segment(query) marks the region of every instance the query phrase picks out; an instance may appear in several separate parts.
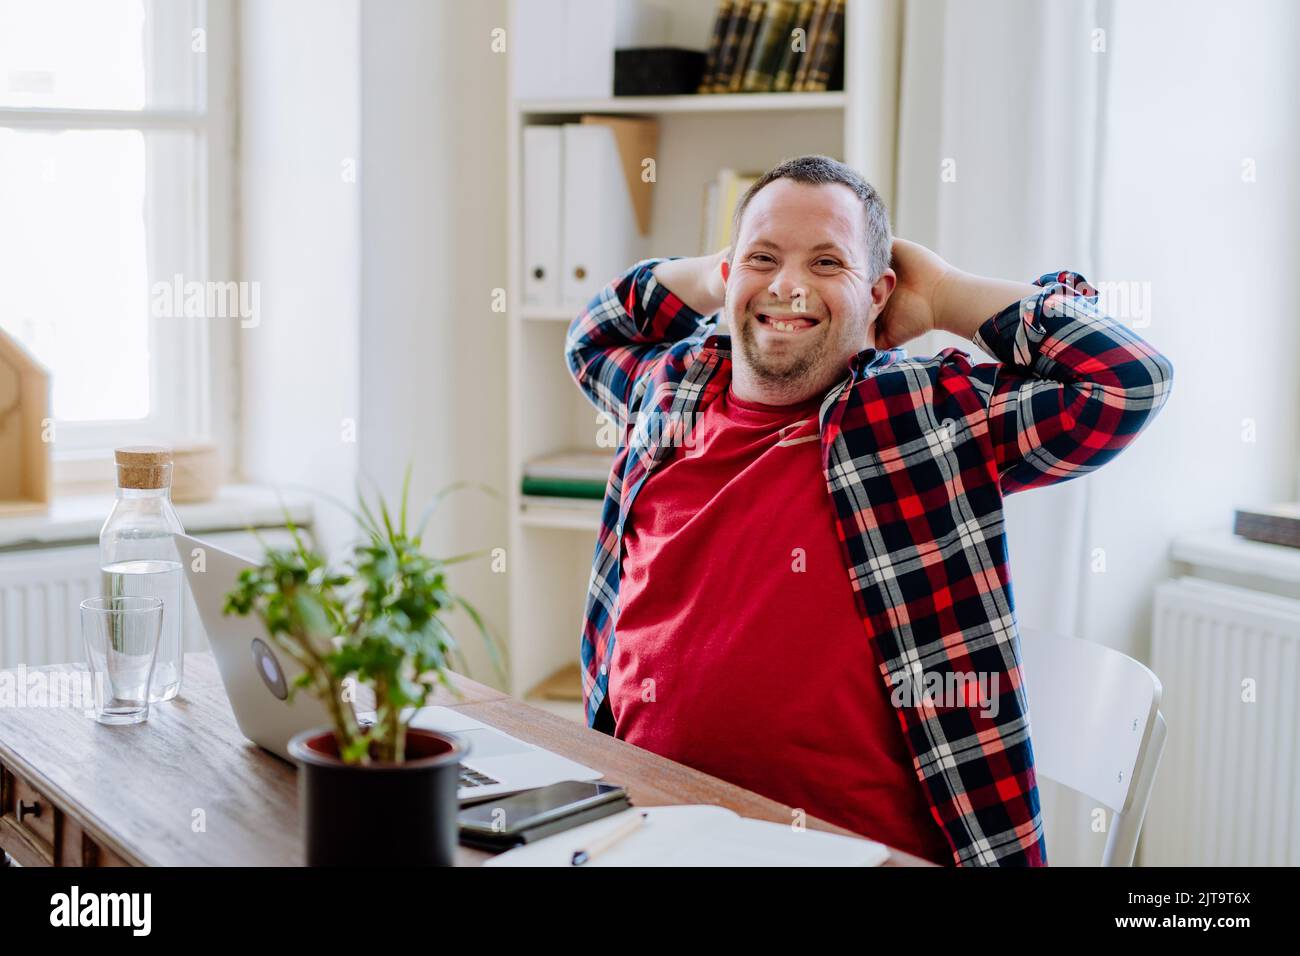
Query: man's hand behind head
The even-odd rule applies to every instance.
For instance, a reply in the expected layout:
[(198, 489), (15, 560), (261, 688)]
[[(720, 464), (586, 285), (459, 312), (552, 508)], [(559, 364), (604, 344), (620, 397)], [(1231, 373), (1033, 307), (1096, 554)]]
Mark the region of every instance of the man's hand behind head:
[(883, 311), (874, 326), (874, 346), (880, 350), (898, 347), (937, 328), (935, 302), (944, 281), (952, 271), (947, 262), (922, 245), (896, 237), (892, 244), (891, 270), (896, 278), (896, 284)]

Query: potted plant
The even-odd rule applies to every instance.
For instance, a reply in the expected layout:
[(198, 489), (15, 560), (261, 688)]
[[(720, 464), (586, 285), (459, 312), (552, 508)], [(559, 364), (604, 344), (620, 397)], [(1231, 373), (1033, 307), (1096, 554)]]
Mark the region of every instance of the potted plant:
[[(262, 565), (241, 571), (236, 588), (226, 596), (225, 614), (257, 615), (274, 643), (303, 667), (290, 693), (305, 691), (319, 698), (332, 718), (332, 725), (301, 732), (288, 743), (298, 767), (307, 865), (374, 864), (451, 865), (455, 852), (459, 764), (469, 748), (458, 736), (409, 727), (408, 721), (439, 684), (460, 695), (447, 676), (451, 660), (467, 668), (443, 616), (456, 607), (463, 608), (483, 639), (500, 674), (500, 656), (480, 613), (464, 598), (449, 590), (446, 567), (483, 553), (438, 559), (422, 553), (421, 535), (439, 500), (456, 485), (437, 494), (413, 531), (407, 527), (408, 469), (395, 519), (381, 495), (377, 497), (378, 519), (358, 488), (359, 511), (352, 511), (361, 533), (345, 565), (332, 569), (318, 552), (307, 547), (290, 520), (293, 548), (266, 548)], [(370, 688), (374, 698), (374, 723), (360, 723), (351, 703), (358, 685)]]

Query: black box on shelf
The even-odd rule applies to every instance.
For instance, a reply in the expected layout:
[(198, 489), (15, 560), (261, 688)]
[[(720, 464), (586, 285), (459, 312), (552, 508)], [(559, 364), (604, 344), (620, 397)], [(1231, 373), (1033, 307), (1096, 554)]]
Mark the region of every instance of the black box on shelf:
[(669, 47), (645, 47), (614, 50), (614, 96), (625, 96), (695, 94), (701, 80), (707, 56), (701, 51)]

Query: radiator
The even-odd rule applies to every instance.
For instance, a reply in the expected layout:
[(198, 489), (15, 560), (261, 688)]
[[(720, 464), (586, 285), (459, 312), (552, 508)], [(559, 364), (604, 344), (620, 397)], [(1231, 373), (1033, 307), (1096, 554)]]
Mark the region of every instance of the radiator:
[[(98, 545), (89, 543), (76, 546), (0, 552), (0, 668), (85, 661), (81, 637), (79, 603), (86, 598), (101, 594)], [(208, 533), (199, 536), (235, 553), (256, 557), (262, 549), (252, 534), (243, 531)], [(187, 586), (185, 593), (184, 643), (187, 651), (207, 650), (207, 640)], [(263, 529), (258, 532), (265, 542), (278, 546), (288, 544), (289, 534), (281, 529)]]
[(1143, 829), (1140, 860), (1143, 865), (1300, 865), (1300, 669), (1300, 601), (1186, 576), (1158, 586), (1155, 599), (1152, 667), (1165, 686), (1161, 706), (1168, 725), (1168, 738)]
[(87, 546), (0, 554), (0, 667), (59, 663), (85, 659), (80, 647), (79, 602), (100, 592), (97, 546)]

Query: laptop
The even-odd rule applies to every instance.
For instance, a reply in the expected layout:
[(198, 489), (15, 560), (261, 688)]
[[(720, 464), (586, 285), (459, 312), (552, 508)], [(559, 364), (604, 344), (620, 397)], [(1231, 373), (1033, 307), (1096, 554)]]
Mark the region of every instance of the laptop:
[[(300, 731), (333, 723), (322, 703), (304, 690), (289, 696), (288, 691), (302, 667), (274, 645), (257, 618), (223, 614), (225, 596), (234, 588), (240, 570), (256, 564), (199, 538), (177, 533), (175, 537), (188, 583), (239, 728), (251, 742), (289, 761), (288, 741)], [(492, 797), (569, 780), (598, 780), (602, 773), (504, 733), (456, 709), (432, 705), (407, 714), (410, 726), (453, 734), (465, 741), (469, 749), (461, 764), (458, 795), (463, 806)], [(357, 713), (363, 723), (373, 714)]]

